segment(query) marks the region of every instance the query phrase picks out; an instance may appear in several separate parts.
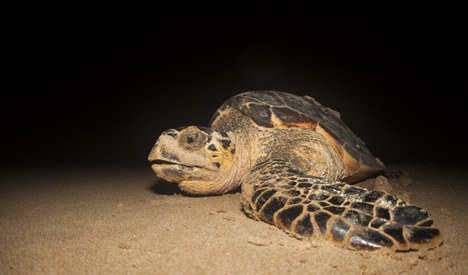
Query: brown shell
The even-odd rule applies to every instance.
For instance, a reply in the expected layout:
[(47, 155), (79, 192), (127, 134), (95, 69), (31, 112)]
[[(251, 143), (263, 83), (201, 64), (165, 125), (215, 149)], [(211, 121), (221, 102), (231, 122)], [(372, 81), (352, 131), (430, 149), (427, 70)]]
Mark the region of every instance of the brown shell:
[(289, 128), (312, 129), (326, 138), (342, 158), (345, 166), (352, 176), (344, 180), (351, 182), (358, 180), (367, 176), (383, 170), (384, 166), (382, 162), (374, 157), (366, 147), (363, 141), (352, 132), (342, 121), (338, 112), (323, 106), (310, 96), (306, 96), (302, 97), (287, 93), (275, 91), (252, 91), (239, 94), (229, 99), (220, 107), (211, 120), (210, 126), (220, 112), (229, 108), (235, 108), (251, 118), (257, 125), (268, 128)]

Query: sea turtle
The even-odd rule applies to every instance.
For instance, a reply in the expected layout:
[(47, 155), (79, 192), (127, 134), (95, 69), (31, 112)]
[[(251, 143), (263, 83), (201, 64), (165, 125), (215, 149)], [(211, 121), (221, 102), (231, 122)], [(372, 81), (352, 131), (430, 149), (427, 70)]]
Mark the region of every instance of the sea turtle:
[(157, 176), (169, 182), (176, 182), (183, 191), (193, 194), (223, 194), (241, 186), (243, 210), (252, 218), (272, 224), (299, 238), (323, 237), (351, 249), (369, 249), (388, 248), (395, 251), (402, 251), (438, 246), (442, 240), (439, 230), (430, 226), (433, 222), (426, 210), (408, 203), (384, 191), (372, 191), (349, 184), (375, 174), (384, 170), (384, 164), (372, 155), (365, 145), (342, 121), (338, 112), (323, 106), (309, 95), (304, 97), (277, 91), (252, 91), (239, 94), (225, 101), (211, 119), (210, 127), (191, 126), (167, 130), (157, 140), (148, 158)]

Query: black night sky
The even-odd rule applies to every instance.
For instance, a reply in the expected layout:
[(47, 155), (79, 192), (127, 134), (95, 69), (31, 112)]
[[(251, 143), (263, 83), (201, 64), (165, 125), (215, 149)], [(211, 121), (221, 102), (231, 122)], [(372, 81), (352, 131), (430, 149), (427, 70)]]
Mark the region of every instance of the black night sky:
[(434, 4), (394, 6), (347, 6), (261, 7), (228, 5), (224, 6), (175, 6), (123, 4), (95, 4), (63, 3), (47, 4), (35, 3), (14, 3), (9, 6), (6, 37), (7, 72), (2, 94), (1, 163), (3, 167), (58, 165), (126, 165), (145, 166), (148, 153), (159, 134), (166, 129), (187, 125), (206, 125), (217, 107), (228, 97), (247, 90), (279, 90), (314, 97), (323, 104), (339, 111), (344, 121), (368, 146), (371, 151), (386, 163), (430, 163), (448, 165), (466, 165), (468, 161), (466, 100), (461, 95), (466, 92), (466, 24), (463, 7)]

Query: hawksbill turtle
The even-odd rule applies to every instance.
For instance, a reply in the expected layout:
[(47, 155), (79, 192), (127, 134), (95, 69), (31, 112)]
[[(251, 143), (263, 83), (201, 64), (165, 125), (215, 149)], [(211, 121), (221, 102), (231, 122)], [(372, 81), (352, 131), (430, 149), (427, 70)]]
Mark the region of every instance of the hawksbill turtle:
[(351, 184), (384, 170), (384, 164), (372, 155), (365, 145), (342, 121), (338, 112), (324, 106), (311, 97), (275, 91), (252, 91), (239, 94), (227, 100), (215, 113), (210, 122), (210, 127), (191, 126), (167, 130), (160, 135), (150, 153), (148, 158), (156, 175), (164, 180), (177, 183), (183, 191), (192, 194), (223, 194), (241, 186), (242, 207), (249, 217), (275, 225), (290, 234), (303, 239), (321, 237), (348, 248), (373, 250), (383, 248), (399, 251), (415, 250), (426, 247), (437, 247), (442, 241), (441, 232), (432, 226), (433, 222), (426, 210), (402, 200), (384, 191), (371, 191)]

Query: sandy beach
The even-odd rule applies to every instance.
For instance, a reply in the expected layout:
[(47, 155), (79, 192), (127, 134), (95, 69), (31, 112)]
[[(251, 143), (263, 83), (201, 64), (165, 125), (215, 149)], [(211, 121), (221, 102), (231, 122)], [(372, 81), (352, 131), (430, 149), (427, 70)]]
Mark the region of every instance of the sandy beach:
[[(215, 274), (331, 274), (341, 273), (386, 274), (404, 273), (417, 274), (463, 274), (468, 272), (466, 230), (468, 223), (466, 218), (468, 189), (467, 180), (468, 173), (461, 169), (422, 165), (398, 165), (390, 168), (404, 172), (401, 177), (389, 181), (392, 192), (426, 208), (435, 220), (435, 225), (444, 233), (444, 243), (436, 249), (399, 253), (384, 251), (352, 251), (319, 239), (308, 241), (299, 240), (268, 224), (249, 219), (240, 209), (240, 193), (206, 197), (196, 197), (184, 195), (174, 186), (157, 180), (149, 168), (123, 169), (62, 169), (12, 170), (2, 171), (0, 182), (0, 274)], [(359, 184), (371, 188), (373, 179)]]

